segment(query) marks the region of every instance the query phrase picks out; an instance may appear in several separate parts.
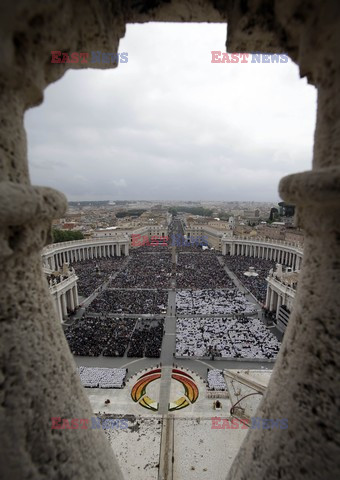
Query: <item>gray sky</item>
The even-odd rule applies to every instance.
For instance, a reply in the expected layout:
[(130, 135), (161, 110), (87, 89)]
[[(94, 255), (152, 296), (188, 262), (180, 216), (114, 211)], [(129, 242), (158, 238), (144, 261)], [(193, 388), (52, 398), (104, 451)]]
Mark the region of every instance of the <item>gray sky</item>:
[(60, 80), (46, 89), (44, 104), (26, 113), (25, 124), (27, 129), (29, 162), (32, 183), (53, 187), (64, 192), (69, 200), (132, 199), (163, 200), (239, 200), (274, 201), (278, 199), (277, 187), (281, 176), (311, 168), (313, 138), (316, 107), (316, 89), (299, 78), (298, 69), (293, 63), (253, 64), (211, 63), (211, 50), (225, 51), (226, 26), (213, 24), (153, 24), (128, 26), (126, 36), (121, 42), (118, 52), (128, 52), (128, 62), (110, 70), (91, 69), (70, 71)]

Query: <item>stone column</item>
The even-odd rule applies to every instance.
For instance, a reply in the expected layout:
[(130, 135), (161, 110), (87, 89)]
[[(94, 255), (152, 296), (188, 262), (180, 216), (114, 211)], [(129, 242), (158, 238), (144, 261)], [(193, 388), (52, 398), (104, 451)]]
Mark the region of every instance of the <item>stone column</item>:
[(60, 299), (59, 295), (57, 293), (53, 295), (55, 306), (55, 307), (60, 323), (63, 323), (63, 318), (61, 310)]
[(73, 288), (74, 301), (75, 307), (76, 309), (79, 305), (79, 302), (77, 286), (76, 284)]
[(271, 294), (270, 299), (269, 310), (272, 312), (274, 310), (275, 304), (276, 293), (272, 288), (271, 290)]
[(61, 298), (61, 302), (62, 312), (63, 318), (67, 316), (67, 308), (66, 297), (66, 293), (62, 293), (60, 297)]
[(69, 307), (71, 311), (74, 311), (75, 308), (73, 294), (73, 288), (72, 288), (68, 291), (69, 301)]
[(282, 305), (282, 297), (279, 293), (278, 295), (277, 301), (276, 312), (276, 319), (278, 319), (279, 310), (281, 305)]
[(265, 304), (266, 308), (269, 308), (271, 300), (271, 288), (269, 284), (268, 283), (267, 288), (266, 300)]

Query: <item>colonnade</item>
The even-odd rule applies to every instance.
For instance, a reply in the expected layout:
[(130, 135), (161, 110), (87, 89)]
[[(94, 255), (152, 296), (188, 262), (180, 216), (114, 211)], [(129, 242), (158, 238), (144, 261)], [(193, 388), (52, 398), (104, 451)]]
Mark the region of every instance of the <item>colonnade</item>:
[(74, 311), (79, 304), (77, 285), (76, 285), (65, 291), (52, 294), (54, 299), (56, 309), (61, 322), (63, 324), (64, 318), (68, 316), (68, 311)]
[(287, 242), (277, 243), (275, 241), (257, 240), (258, 241), (247, 239), (230, 238), (226, 239), (222, 239), (222, 255), (225, 255), (229, 252), (231, 256), (237, 255), (258, 258), (275, 261), (277, 263), (291, 267), (293, 271), (301, 269), (303, 254), (302, 248), (292, 245)]
[[(292, 306), (295, 295), (295, 290), (290, 287), (286, 287), (282, 285), (283, 289), (279, 288), (271, 283), (268, 282), (267, 290), (266, 303), (266, 308), (272, 312), (276, 311), (276, 318), (278, 318), (279, 310), (282, 305), (285, 305), (290, 311), (292, 308)], [(284, 288), (289, 289), (289, 291), (284, 289)]]
[(42, 255), (44, 265), (54, 271), (60, 269), (64, 263), (72, 263), (85, 260), (97, 258), (107, 258), (129, 254), (129, 243), (128, 239), (123, 242), (111, 241), (96, 239), (91, 239), (85, 240), (59, 243), (50, 245), (44, 248)]
[[(271, 312), (275, 312), (275, 316), (277, 321), (277, 326), (283, 333), (287, 327), (291, 310), (292, 312), (295, 297), (299, 273), (287, 273), (282, 272), (282, 267), (280, 265), (275, 272), (271, 271), (267, 279), (267, 290), (265, 307)], [(282, 305), (286, 308), (281, 309)]]
[(67, 317), (69, 312), (73, 312), (79, 305), (79, 301), (77, 283), (78, 278), (73, 269), (65, 277), (61, 274), (58, 282), (54, 283), (50, 281), (50, 285), (49, 289), (51, 294), (54, 301), (55, 308), (59, 319), (62, 324), (65, 317)]

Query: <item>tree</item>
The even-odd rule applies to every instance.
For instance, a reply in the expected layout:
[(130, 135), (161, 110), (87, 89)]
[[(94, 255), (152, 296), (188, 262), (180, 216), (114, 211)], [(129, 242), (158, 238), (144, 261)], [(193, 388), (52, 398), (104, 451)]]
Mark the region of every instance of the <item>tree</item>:
[(83, 234), (79, 231), (72, 231), (66, 230), (52, 229), (52, 241), (53, 243), (57, 243), (76, 240), (80, 240), (84, 238)]

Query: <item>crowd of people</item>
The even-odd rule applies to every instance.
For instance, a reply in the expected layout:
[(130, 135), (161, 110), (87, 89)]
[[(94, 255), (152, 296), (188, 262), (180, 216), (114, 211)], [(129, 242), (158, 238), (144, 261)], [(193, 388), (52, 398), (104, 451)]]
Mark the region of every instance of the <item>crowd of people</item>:
[(127, 371), (127, 369), (123, 368), (106, 368), (88, 367), (80, 366), (78, 370), (81, 382), (84, 387), (97, 388), (122, 388), (125, 386), (125, 382)]
[(127, 347), (134, 328), (136, 324), (136, 319), (126, 318), (110, 318), (86, 315), (83, 319), (77, 320), (70, 326), (65, 329), (65, 335), (71, 351), (74, 355), (85, 356), (98, 356), (102, 354), (109, 356), (123, 356)]
[(158, 253), (169, 253), (169, 248), (168, 250), (169, 243), (163, 242), (156, 242), (155, 244), (151, 245), (144, 245), (134, 249), (130, 250), (130, 255), (131, 257), (138, 256), (145, 253), (149, 254)]
[(159, 314), (166, 313), (167, 306), (168, 292), (161, 290), (150, 290), (108, 289), (101, 292), (91, 303), (88, 308), (88, 311), (101, 314)]
[[(266, 300), (267, 284), (266, 279), (268, 276), (269, 270), (275, 266), (275, 262), (270, 260), (250, 257), (238, 256), (226, 256), (226, 266), (237, 276), (240, 281), (255, 297), (260, 303), (264, 304)], [(254, 267), (258, 276), (247, 276), (243, 274), (248, 271), (249, 271), (249, 267)]]
[(244, 295), (235, 287), (227, 289), (191, 290), (181, 290), (176, 292), (176, 313), (179, 314), (223, 314), (221, 315), (240, 313), (253, 314), (256, 310), (255, 305), (247, 301)]
[(207, 380), (207, 386), (209, 390), (216, 391), (223, 391), (227, 389), (227, 387), (223, 374), (222, 370), (216, 369), (208, 369)]
[(140, 320), (139, 324), (136, 327), (131, 337), (129, 349), (127, 353), (127, 357), (142, 357), (144, 356), (152, 358), (159, 358), (161, 353), (161, 349), (164, 332), (164, 320), (155, 320), (150, 324)]
[(80, 261), (74, 264), (73, 265), (75, 272), (78, 277), (78, 294), (86, 298), (89, 297), (98, 287), (108, 280), (109, 276), (121, 268), (125, 259), (124, 257), (111, 257), (109, 258), (104, 258), (92, 259)]
[[(66, 328), (65, 333), (73, 355), (96, 356), (160, 357), (164, 332), (164, 320), (130, 318), (129, 315), (166, 315), (172, 267), (171, 247), (146, 246), (131, 250), (130, 258), (120, 257), (88, 260), (75, 263), (74, 268), (79, 279), (78, 288), (80, 295), (88, 297), (115, 273), (117, 273), (107, 288), (103, 288), (87, 308), (85, 317)], [(177, 248), (176, 283), (176, 313), (186, 317), (177, 319), (176, 346), (176, 357), (206, 357), (274, 359), (280, 346), (275, 336), (253, 315), (256, 309), (235, 286), (220, 264), (216, 255), (212, 250), (202, 251), (198, 246)], [(235, 273), (242, 283), (260, 302), (264, 303), (267, 289), (266, 280), (269, 271), (274, 265), (273, 261), (237, 256), (228, 256), (225, 261), (229, 269)], [(258, 276), (245, 276), (244, 272), (248, 271), (253, 266)], [(218, 374), (211, 373), (211, 383), (217, 382)], [(202, 318), (192, 318), (191, 315), (207, 315)], [(220, 315), (209, 319), (209, 315)]]
[(71, 351), (74, 355), (87, 356), (98, 356), (100, 355), (116, 357), (122, 357), (127, 350), (127, 357), (144, 357), (156, 358), (160, 357), (162, 341), (164, 332), (164, 320), (143, 319), (102, 317), (96, 316), (85, 316), (84, 318), (77, 321), (72, 325), (66, 328), (65, 333)]
[(219, 263), (216, 256), (201, 252), (197, 253), (185, 253), (183, 252), (178, 254), (178, 259), (176, 279), (177, 288), (184, 289), (203, 289), (226, 288), (231, 288), (235, 285), (233, 283)]
[(230, 358), (263, 359), (275, 359), (281, 345), (277, 339), (264, 325), (260, 320), (255, 317), (248, 317), (245, 315), (229, 318), (181, 318), (177, 319), (176, 330), (176, 357), (206, 357), (213, 358), (217, 357)]
[(148, 253), (138, 252), (139, 249), (132, 255), (127, 265), (116, 277), (112, 285), (116, 287), (139, 288), (169, 288), (169, 284), (171, 271), (171, 255), (166, 247), (160, 247), (139, 247), (142, 248), (148, 248)]

